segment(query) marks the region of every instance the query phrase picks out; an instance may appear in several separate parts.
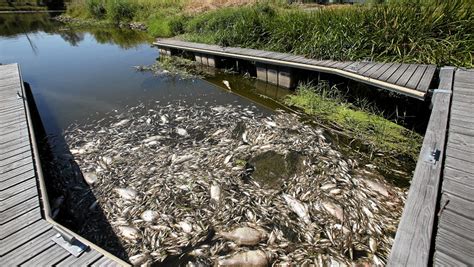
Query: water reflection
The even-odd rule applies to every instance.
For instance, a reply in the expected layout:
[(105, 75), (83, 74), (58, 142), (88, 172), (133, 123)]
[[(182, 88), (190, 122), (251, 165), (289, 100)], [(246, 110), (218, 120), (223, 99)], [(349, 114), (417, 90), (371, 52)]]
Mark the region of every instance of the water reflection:
[[(54, 20), (54, 17), (61, 13), (51, 12), (53, 13), (15, 14), (4, 14), (0, 15), (0, 23), (2, 26), (0, 29), (0, 36), (11, 38), (19, 38), (25, 35), (29, 40), (29, 35), (40, 32), (52, 35), (57, 35), (72, 46), (77, 46), (83, 41), (86, 33), (90, 33), (99, 44), (115, 44), (122, 48), (132, 48), (144, 43), (152, 41), (149, 36), (142, 32), (134, 31), (126, 29), (119, 29), (114, 27), (106, 28), (84, 27), (73, 27)], [(31, 46), (32, 50), (35, 50), (36, 45), (32, 42)]]

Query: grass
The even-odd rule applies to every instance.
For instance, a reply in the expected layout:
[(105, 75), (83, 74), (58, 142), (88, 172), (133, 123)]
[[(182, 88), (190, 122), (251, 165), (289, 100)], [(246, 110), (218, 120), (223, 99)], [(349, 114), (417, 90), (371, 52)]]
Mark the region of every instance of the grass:
[(474, 2), (470, 0), (412, 0), (388, 1), (383, 4), (372, 4), (377, 1), (363, 5), (339, 6), (335, 8), (317, 8), (305, 9), (305, 5), (288, 5), (282, 0), (267, 1), (237, 0), (230, 1), (216, 0), (205, 1), (189, 0), (73, 0), (68, 7), (68, 14), (74, 17), (92, 18), (117, 23), (123, 21), (135, 21), (145, 23), (148, 27), (149, 34), (155, 37), (167, 37), (179, 35), (183, 39), (226, 46), (236, 46), (295, 53), (312, 58), (342, 60), (366, 60), (445, 65), (474, 68), (473, 58), (474, 44)]
[(296, 94), (287, 96), (286, 100), (286, 104), (300, 108), (306, 113), (313, 116), (326, 124), (331, 124), (337, 129), (345, 134), (355, 140), (361, 140), (366, 144), (370, 146), (373, 152), (381, 152), (387, 155), (400, 156), (408, 157), (416, 162), (422, 140), (421, 135), (407, 129), (387, 119), (378, 111), (366, 103), (362, 107), (354, 105), (346, 101), (343, 95), (335, 88), (330, 88), (328, 84), (324, 81), (315, 86), (310, 83), (298, 85)]

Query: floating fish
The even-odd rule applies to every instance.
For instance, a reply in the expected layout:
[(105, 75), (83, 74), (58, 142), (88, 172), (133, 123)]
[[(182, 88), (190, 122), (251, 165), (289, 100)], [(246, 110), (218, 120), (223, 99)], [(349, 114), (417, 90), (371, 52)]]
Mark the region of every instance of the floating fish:
[(230, 91), (231, 89), (229, 81), (225, 80), (223, 80), (223, 83)]
[(128, 188), (116, 188), (115, 191), (120, 197), (127, 200), (131, 200), (136, 199), (138, 194), (137, 193), (134, 189)]
[(288, 194), (284, 194), (283, 197), (286, 202), (291, 210), (297, 214), (305, 223), (310, 223), (310, 219), (307, 206)]
[(257, 244), (264, 239), (266, 233), (263, 233), (260, 231), (250, 227), (240, 227), (228, 232), (222, 232), (218, 234), (220, 235), (226, 239), (230, 240), (234, 242), (238, 245), (248, 245), (252, 246)]
[(246, 266), (259, 267), (268, 266), (269, 262), (267, 256), (263, 251), (257, 250), (252, 250), (250, 251), (240, 252), (233, 255), (229, 257), (223, 258), (218, 260), (217, 265), (220, 266)]

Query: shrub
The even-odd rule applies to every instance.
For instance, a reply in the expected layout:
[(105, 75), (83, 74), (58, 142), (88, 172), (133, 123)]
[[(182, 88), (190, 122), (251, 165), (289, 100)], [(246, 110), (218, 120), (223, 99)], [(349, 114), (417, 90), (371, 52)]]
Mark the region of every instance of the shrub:
[(122, 21), (129, 21), (133, 19), (135, 12), (136, 7), (134, 5), (131, 1), (127, 0), (109, 0), (107, 4), (107, 15), (109, 19), (113, 22), (118, 23)]
[(104, 0), (86, 0), (87, 9), (90, 16), (96, 19), (102, 19), (104, 18), (106, 14), (106, 10)]

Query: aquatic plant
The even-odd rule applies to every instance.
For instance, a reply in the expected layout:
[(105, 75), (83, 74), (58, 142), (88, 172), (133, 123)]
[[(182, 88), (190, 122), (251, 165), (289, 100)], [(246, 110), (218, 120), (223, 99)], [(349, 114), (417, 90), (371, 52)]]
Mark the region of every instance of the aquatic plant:
[(388, 155), (397, 156), (408, 157), (415, 161), (418, 156), (422, 138), (419, 134), (395, 123), (387, 119), (379, 112), (364, 100), (363, 108), (348, 102), (337, 88), (329, 86), (327, 82), (322, 81), (316, 85), (309, 83), (303, 83), (298, 86), (296, 94), (287, 96), (285, 102), (290, 105), (300, 108), (306, 113), (327, 124), (331, 124), (337, 129), (351, 138), (361, 141), (370, 146), (373, 152), (382, 152)]

